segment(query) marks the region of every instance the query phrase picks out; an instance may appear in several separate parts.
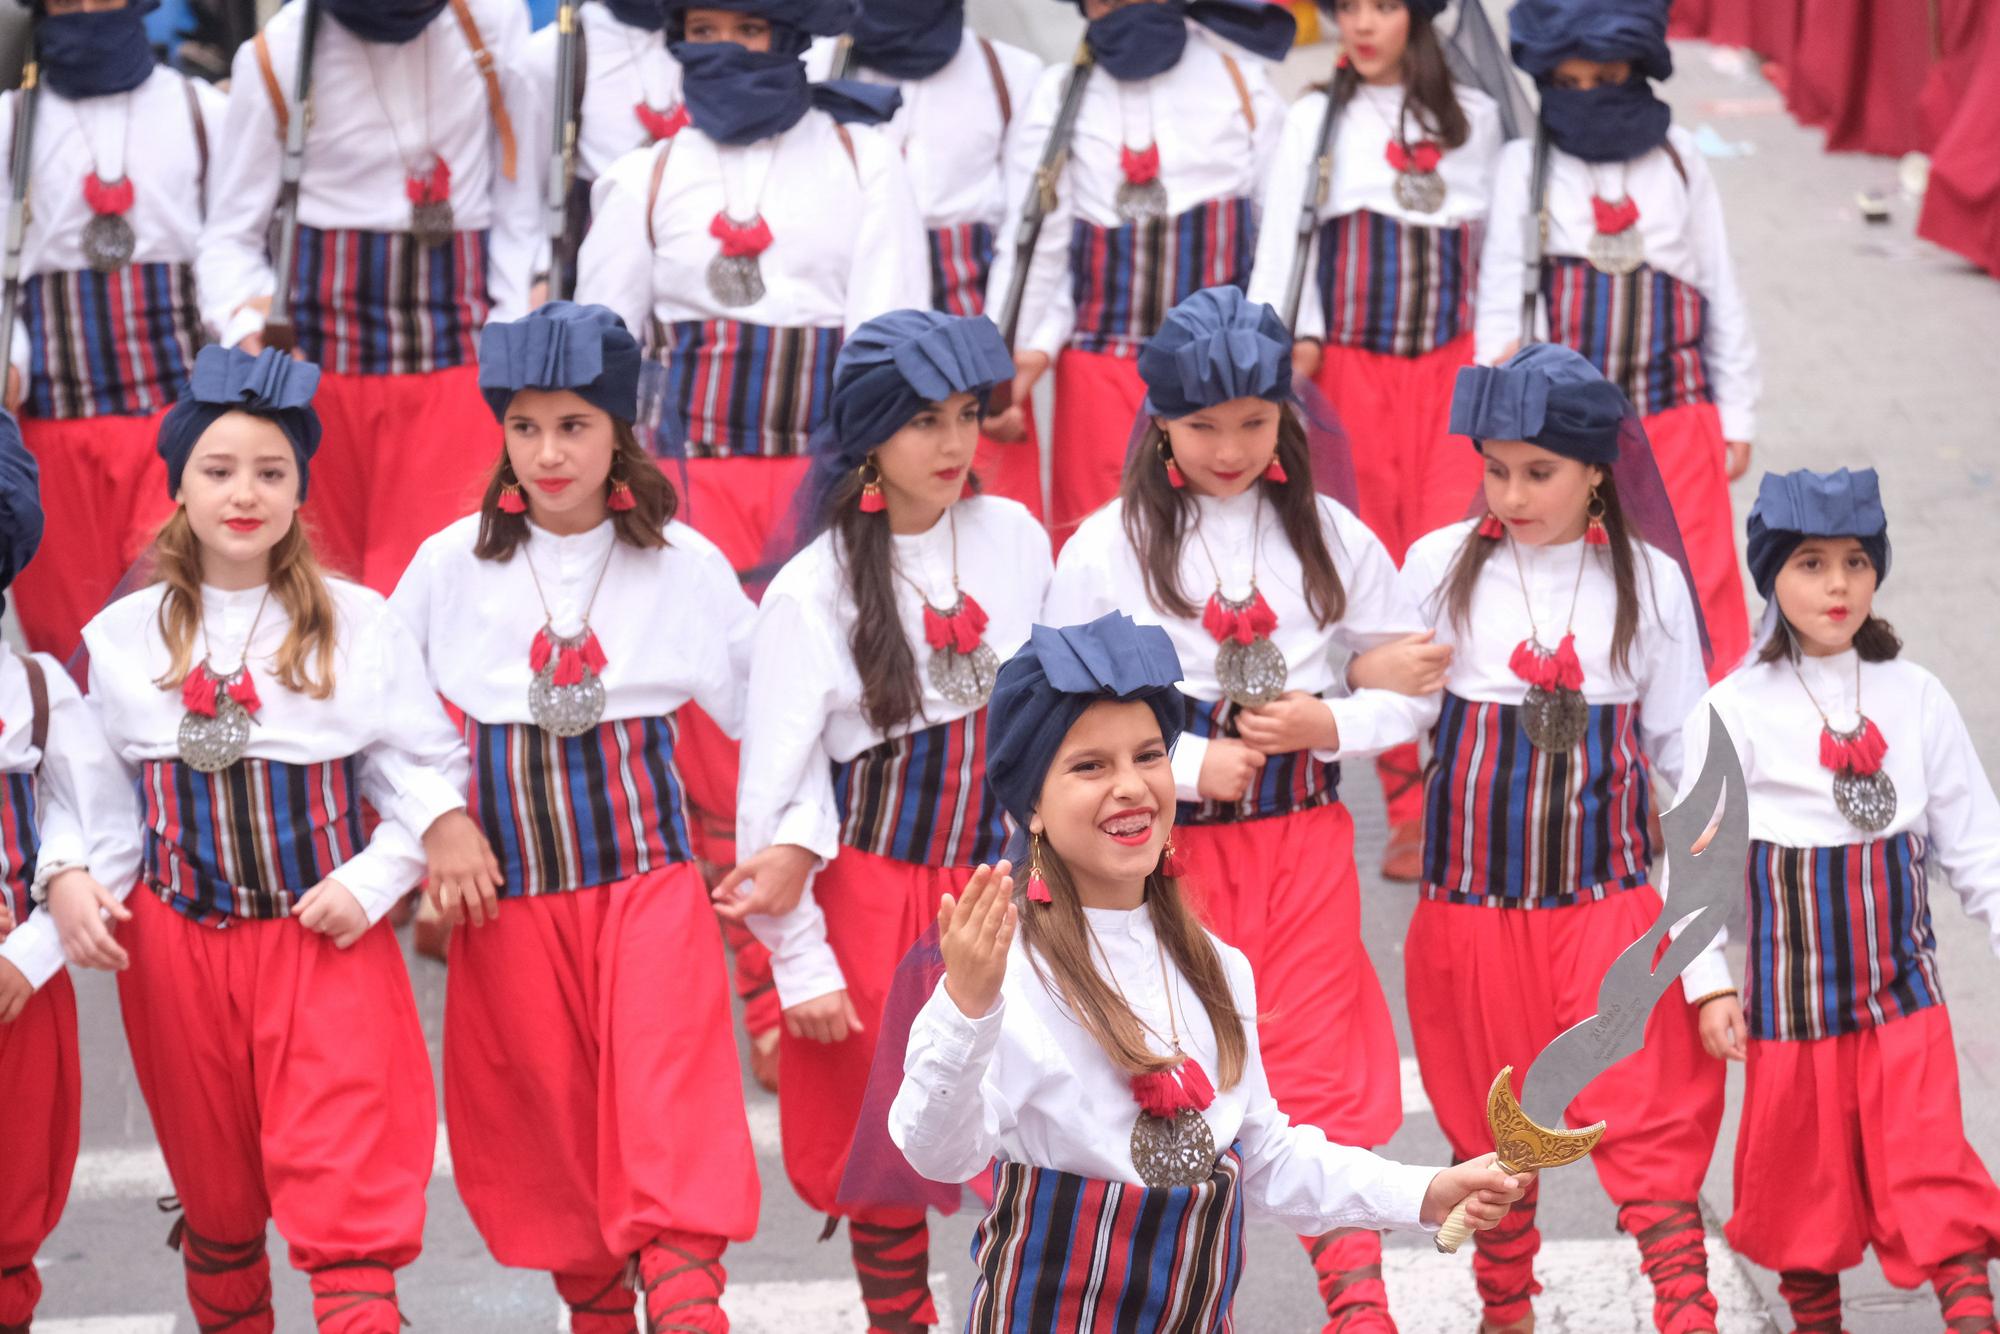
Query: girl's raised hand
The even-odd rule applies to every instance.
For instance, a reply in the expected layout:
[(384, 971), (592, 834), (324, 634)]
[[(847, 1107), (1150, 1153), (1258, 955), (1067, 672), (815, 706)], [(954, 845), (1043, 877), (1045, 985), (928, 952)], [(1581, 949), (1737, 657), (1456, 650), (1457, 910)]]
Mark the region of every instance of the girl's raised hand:
[(938, 917), (941, 950), (945, 963), (944, 989), (965, 1016), (976, 1019), (989, 1014), (999, 999), (1012, 939), (1017, 922), (1010, 863), (1003, 861), (996, 866), (977, 867), (960, 900), (944, 895)]

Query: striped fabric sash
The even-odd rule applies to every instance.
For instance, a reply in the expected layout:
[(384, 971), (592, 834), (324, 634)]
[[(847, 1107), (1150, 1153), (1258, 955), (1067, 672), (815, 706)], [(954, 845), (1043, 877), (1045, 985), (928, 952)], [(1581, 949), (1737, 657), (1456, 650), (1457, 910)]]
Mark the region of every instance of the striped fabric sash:
[(829, 410), (835, 361), (843, 339), (840, 328), (774, 327), (718, 320), (677, 322), (669, 326), (666, 394), (680, 413), (690, 457), (785, 457), (805, 454), (811, 431)]
[(468, 804), (503, 867), (502, 897), (525, 897), (614, 883), (691, 858), (682, 781), (673, 761), (677, 728), (671, 717), (610, 720), (581, 736), (560, 738), (533, 724), (482, 724), (468, 717), (463, 726), (475, 774)]
[(1079, 220), (1073, 222), (1070, 253), (1072, 295), (1075, 313), (1071, 347), (1135, 358), (1141, 344), (1155, 333), (1170, 308), (1195, 291), (1218, 285), (1244, 286), (1248, 281), (1256, 238), (1254, 203), (1245, 197), (1210, 200), (1178, 215), (1103, 229)]
[(29, 345), (29, 377), (23, 415), (43, 419), (71, 419), (113, 415), (148, 415), (171, 406), (185, 389), (195, 355), (206, 339), (195, 299), (191, 264), (148, 263), (128, 265), (105, 275), (88, 270), (34, 274), (23, 282), (21, 298)]
[(432, 248), (418, 242), (411, 233), (320, 229), (301, 225), (293, 274), (294, 313), (302, 355), (332, 372), (367, 375), (414, 374), (476, 363), (476, 338), (490, 311), (486, 280), (487, 233), (460, 230), (449, 243)]
[(1520, 726), (1520, 706), (1468, 701), (1446, 691), (1425, 776), (1422, 894), (1427, 900), (1510, 908), (1562, 907), (1648, 884), (1649, 767), (1640, 749), (1638, 704), (1591, 705), (1585, 738), (1567, 754), (1551, 755), (1535, 749)]
[(34, 908), (29, 891), (35, 873), (39, 839), (36, 799), (35, 775), (31, 772), (0, 774), (0, 901), (4, 901), (17, 927)]
[(988, 224), (973, 222), (932, 229), (928, 232), (931, 267), (931, 305), (934, 310), (957, 316), (975, 316), (984, 313), (986, 284), (994, 256), (993, 228)]
[(1088, 1178), (1016, 1162), (995, 1164), (995, 1199), (974, 1237), (972, 1256), (979, 1272), (969, 1299), (967, 1334), (1035, 1334), (1059, 1330), (1067, 1334), (1226, 1334), (1234, 1329), (1231, 1306), (1242, 1269), (1244, 1203), (1240, 1189), (1240, 1145), (1220, 1155), (1211, 1178), (1195, 1186), (1154, 1188)]
[(1544, 263), (1543, 294), (1548, 307), (1552, 341), (1577, 349), (1624, 391), (1644, 416), (1677, 407), (1713, 402), (1702, 348), (1708, 301), (1695, 286), (1646, 265), (1625, 276), (1604, 274), (1579, 257), (1555, 257)]
[(1362, 209), (1330, 219), (1320, 229), (1316, 276), (1330, 343), (1382, 354), (1413, 358), (1426, 355), (1471, 330), (1477, 278), (1478, 241), (1471, 223), (1429, 228)]
[(289, 917), (293, 902), (355, 854), (364, 843), (355, 757), (308, 764), (291, 764), (248, 758), (214, 774), (204, 774), (176, 760), (150, 760), (143, 763), (140, 782), (146, 828), (143, 875), (154, 892), (174, 910), (210, 926), (225, 927), (233, 920)]
[(1835, 847), (1793, 848), (1753, 840), (1748, 862), (1750, 918), (1746, 1000), (1751, 1034), (1762, 1039), (1810, 1040), (1865, 1030), (1943, 1002), (1927, 888), (1926, 839), (1908, 832), (1889, 838)]
[(985, 782), (987, 712), (983, 707), (960, 719), (887, 739), (848, 762), (833, 764), (834, 797), (840, 816), (841, 844), (924, 867), (971, 866), (996, 859), (1003, 849), (1006, 834), (1002, 811), (989, 797)]
[[(1226, 824), (1283, 815), (1330, 804), (1338, 800), (1339, 763), (1316, 760), (1309, 750), (1268, 757), (1253, 787), (1239, 803), (1209, 801), (1178, 803), (1176, 823), (1186, 825)], [(1236, 737), (1236, 706), (1227, 699), (1211, 702), (1186, 697), (1186, 733), (1200, 737)]]

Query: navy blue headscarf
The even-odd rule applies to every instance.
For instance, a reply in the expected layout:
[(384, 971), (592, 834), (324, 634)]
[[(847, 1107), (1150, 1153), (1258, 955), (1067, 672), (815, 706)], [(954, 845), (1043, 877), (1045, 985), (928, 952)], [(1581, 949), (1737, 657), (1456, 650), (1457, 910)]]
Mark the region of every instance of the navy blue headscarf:
[(1063, 627), (1033, 626), (1028, 641), (1000, 668), (988, 708), (986, 784), (1020, 831), (1025, 830), (1037, 804), (1046, 776), (1070, 728), (1090, 705), (1104, 701), (1143, 702), (1153, 710), (1170, 749), (1182, 730), (1186, 704), (1176, 685), (1183, 673), (1168, 634), (1158, 626), (1140, 625), (1121, 612), (1110, 612), (1086, 625)]
[(1809, 537), (1849, 537), (1857, 539), (1875, 568), (1878, 586), (1889, 573), (1891, 550), (1876, 470), (1843, 468), (1828, 474), (1803, 469), (1784, 474), (1767, 472), (1761, 479), (1759, 493), (1746, 524), (1747, 561), (1758, 593), (1770, 600), (1777, 575), (1793, 552)]
[(614, 17), (628, 26), (652, 32), (662, 31), (665, 23), (665, 0), (604, 0)]
[(1282, 60), (1296, 38), (1296, 21), (1287, 7), (1260, 0), (1143, 0), (1123, 5), (1088, 24), (1085, 37), (1098, 64), (1119, 81), (1137, 81), (1153, 77), (1177, 65), (1187, 43), (1186, 21), (1192, 20), (1226, 40), (1266, 60)]
[(880, 71), (898, 80), (920, 80), (930, 77), (950, 62), (962, 45), (964, 21), (963, 0), (862, 0), (861, 12), (852, 30), (852, 56), (856, 64)]
[(136, 88), (149, 77), (156, 61), (144, 23), (145, 15), (158, 8), (158, 0), (128, 0), (126, 7), (117, 10), (39, 15), (36, 24), (39, 66), (48, 86), (65, 98), (75, 100), (116, 94)]
[[(682, 66), (682, 95), (694, 126), (714, 141), (738, 146), (784, 133), (816, 105), (840, 122), (878, 123), (892, 116), (900, 104), (899, 90), (844, 80), (812, 85), (801, 62), (813, 36), (833, 36), (849, 30), (857, 16), (855, 0), (680, 0), (667, 0), (668, 47)], [(692, 43), (685, 40), (685, 15), (689, 8), (715, 8), (762, 17), (771, 24), (770, 51), (756, 53), (735, 42)]]
[(205, 430), (228, 412), (237, 411), (262, 417), (276, 424), (291, 443), (299, 468), (299, 497), (302, 502), (307, 495), (310, 461), (319, 446), (322, 424), (310, 403), (321, 375), (319, 367), (268, 347), (254, 357), (238, 349), (209, 344), (198, 353), (187, 392), (162, 419), (155, 447), (166, 465), (168, 495), (178, 493), (186, 463)]
[(513, 322), (489, 322), (482, 330), (478, 356), (480, 389), (496, 418), (503, 421), (513, 396), (522, 389), (569, 390), (627, 425), (636, 420), (641, 358), (639, 344), (616, 314), (604, 306), (551, 301)]
[(1458, 373), (1450, 414), (1449, 432), (1471, 437), (1477, 445), (1486, 440), (1522, 440), (1583, 463), (1605, 465), (1619, 460), (1621, 425), (1631, 410), (1627, 397), (1580, 354), (1562, 345), (1539, 343), (1520, 350), (1498, 367), (1465, 367)]
[(1257, 397), (1280, 403), (1288, 398), (1292, 389), (1291, 336), (1270, 305), (1250, 302), (1239, 288), (1221, 285), (1192, 293), (1171, 310), (1154, 336), (1142, 346), (1136, 368), (1148, 390), (1143, 414), (1175, 419), (1238, 398)]
[(328, 14), (357, 37), (370, 41), (392, 44), (400, 44), (415, 39), (446, 7), (448, 0), (321, 0)]
[[(38, 465), (23, 443), (18, 425), (13, 415), (0, 408), (0, 590), (8, 588), (33, 557), (43, 536), (44, 518), (38, 490)], [(0, 609), (5, 607), (4, 597), (0, 597)]]
[[(1514, 62), (1538, 82), (1541, 95), (1541, 117), (1554, 143), (1565, 151), (1592, 162), (1624, 161), (1637, 157), (1664, 142), (1671, 120), (1671, 110), (1654, 94), (1650, 81), (1670, 78), (1673, 67), (1667, 36), (1668, 0), (1518, 0), (1509, 16)], [(1625, 83), (1584, 90), (1557, 88), (1550, 79), (1558, 65), (1570, 58), (1631, 62), (1633, 74)]]

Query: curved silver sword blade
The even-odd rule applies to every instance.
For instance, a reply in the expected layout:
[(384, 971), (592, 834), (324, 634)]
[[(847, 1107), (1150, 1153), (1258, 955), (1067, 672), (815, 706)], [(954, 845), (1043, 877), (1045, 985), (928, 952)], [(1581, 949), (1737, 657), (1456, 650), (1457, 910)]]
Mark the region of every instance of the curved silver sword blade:
[[(1744, 895), (1749, 838), (1744, 781), (1739, 756), (1721, 718), (1710, 705), (1708, 746), (1697, 781), (1686, 799), (1661, 815), (1668, 872), (1668, 904), (1647, 932), (1621, 952), (1608, 969), (1599, 988), (1596, 1014), (1558, 1035), (1538, 1054), (1523, 1082), (1522, 1109), (1541, 1126), (1558, 1128), (1569, 1103), (1600, 1073), (1642, 1046), (1644, 1027), (1656, 1002), (1721, 930)], [(1691, 852), (1720, 804), (1724, 806), (1720, 826), (1700, 854)], [(1653, 968), (1652, 962), (1674, 922), (1692, 918)]]

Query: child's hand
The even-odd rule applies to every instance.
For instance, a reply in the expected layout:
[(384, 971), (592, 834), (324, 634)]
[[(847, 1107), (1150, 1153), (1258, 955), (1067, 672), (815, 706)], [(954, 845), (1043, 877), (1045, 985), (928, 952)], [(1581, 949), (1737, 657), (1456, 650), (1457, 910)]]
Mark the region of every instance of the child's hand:
[[(803, 894), (807, 879), (819, 861), (816, 854), (801, 845), (784, 843), (772, 845), (737, 863), (710, 892), (717, 915), (725, 919), (740, 922), (753, 915), (782, 917), (796, 908)], [(751, 885), (747, 894), (739, 888), (747, 881)]]
[(844, 1041), (850, 1034), (863, 1031), (863, 1026), (847, 991), (843, 989), (820, 996), (783, 1010), (782, 1017), (787, 1028), (794, 1037), (829, 1044)]
[(35, 992), (25, 976), (11, 961), (0, 959), (0, 1023), (11, 1023), (19, 1014)]
[(294, 904), (293, 915), (305, 929), (330, 937), (337, 948), (345, 950), (358, 942), (370, 927), (365, 911), (351, 891), (334, 879), (328, 878), (318, 883)]
[(1698, 1024), (1703, 1046), (1710, 1056), (1720, 1060), (1744, 1061), (1747, 1055), (1746, 1039), (1747, 1025), (1740, 1001), (1734, 991), (1706, 999), (1699, 1009)]
[(1265, 705), (1239, 711), (1234, 720), (1237, 734), (1245, 743), (1267, 756), (1309, 749), (1338, 750), (1339, 739), (1337, 725), (1324, 700), (1294, 689)]
[(1241, 801), (1265, 763), (1265, 755), (1244, 742), (1231, 738), (1212, 738), (1205, 749), (1197, 781), (1197, 793), (1204, 799), (1223, 802)]
[(113, 937), (106, 915), (117, 921), (131, 921), (131, 910), (81, 868), (62, 872), (49, 881), (47, 907), (56, 926), (64, 954), (71, 964), (113, 972), (129, 966), (129, 956)]
[(1010, 864), (1004, 860), (996, 866), (979, 866), (966, 887), (961, 901), (946, 893), (941, 901), (938, 916), (941, 949), (945, 965), (944, 987), (964, 1015), (977, 1020), (991, 1012), (999, 998), (1017, 918)]
[(501, 868), (477, 822), (463, 808), (441, 815), (422, 836), (429, 871), (426, 891), (444, 922), (456, 922), (461, 916), (473, 926), (480, 926), (497, 914), (497, 893), (503, 882)]
[(1324, 350), (1322, 340), (1301, 337), (1294, 340), (1291, 355), (1295, 379), (1312, 379), (1317, 376), (1322, 366)]
[(1452, 645), (1434, 643), (1434, 630), (1424, 630), (1389, 642), (1355, 656), (1348, 665), (1348, 682), (1355, 688), (1383, 689), (1410, 696), (1422, 696), (1436, 693), (1444, 688), (1453, 656)]
[(1427, 1226), (1440, 1227), (1461, 1201), (1465, 1202), (1467, 1219), (1473, 1230), (1488, 1230), (1502, 1221), (1515, 1201), (1520, 1200), (1535, 1177), (1533, 1172), (1509, 1173), (1497, 1166), (1497, 1154), (1489, 1153), (1479, 1158), (1440, 1170), (1432, 1180), (1426, 1192), (1421, 1211), (1421, 1220)]

